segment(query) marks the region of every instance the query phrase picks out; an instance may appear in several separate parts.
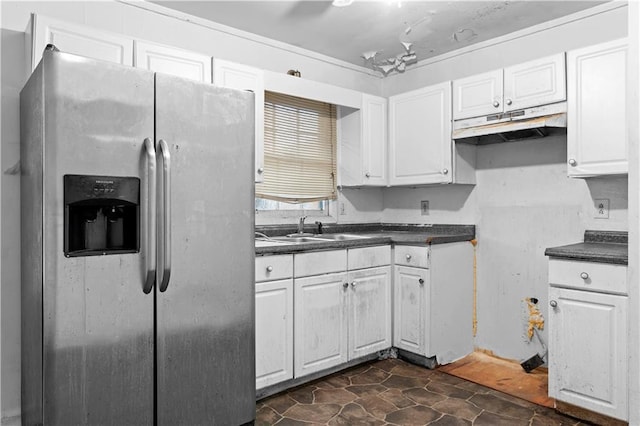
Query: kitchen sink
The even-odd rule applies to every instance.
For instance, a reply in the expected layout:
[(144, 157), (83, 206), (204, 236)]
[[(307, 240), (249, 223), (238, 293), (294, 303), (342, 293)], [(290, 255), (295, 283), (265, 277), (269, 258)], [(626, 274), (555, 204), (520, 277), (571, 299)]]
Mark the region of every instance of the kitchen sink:
[(300, 236), (285, 236), (283, 237), (271, 237), (271, 240), (274, 240), (282, 242), (293, 243), (322, 242), (328, 240), (320, 237)]
[(370, 237), (351, 234), (327, 234), (303, 235), (297, 236), (295, 233), (287, 236), (269, 237), (261, 235), (256, 240), (256, 247), (260, 247), (287, 244), (312, 243), (335, 241), (341, 241), (365, 239)]
[(318, 236), (317, 238), (321, 238), (327, 240), (341, 241), (350, 240), (354, 240), (370, 238), (370, 237), (358, 235), (350, 234), (323, 234), (322, 236)]
[(277, 241), (270, 239), (256, 239), (255, 242), (255, 247), (265, 247), (283, 245), (285, 245), (292, 244), (287, 242), (281, 241)]

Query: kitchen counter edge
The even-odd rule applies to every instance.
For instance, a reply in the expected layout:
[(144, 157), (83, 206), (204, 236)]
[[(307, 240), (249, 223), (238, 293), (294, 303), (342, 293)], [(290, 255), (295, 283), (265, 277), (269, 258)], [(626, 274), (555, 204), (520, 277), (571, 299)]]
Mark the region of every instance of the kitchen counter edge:
[(421, 245), (440, 244), (464, 241), (470, 241), (475, 238), (475, 234), (466, 232), (446, 234), (436, 233), (384, 232), (373, 233), (362, 233), (361, 235), (368, 238), (350, 240), (313, 242), (270, 246), (256, 247), (255, 252), (256, 255), (296, 253), (319, 250), (333, 250), (382, 245), (392, 244), (401, 245)]

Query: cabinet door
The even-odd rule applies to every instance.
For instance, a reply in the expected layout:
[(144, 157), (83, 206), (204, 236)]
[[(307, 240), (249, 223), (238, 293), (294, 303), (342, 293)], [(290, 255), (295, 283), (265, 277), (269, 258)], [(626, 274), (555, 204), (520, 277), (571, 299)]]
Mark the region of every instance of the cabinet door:
[(90, 27), (60, 21), (40, 15), (33, 15), (30, 32), (32, 45), (31, 69), (35, 69), (47, 44), (54, 44), (60, 51), (94, 59), (118, 63), (131, 66), (133, 62), (133, 39), (116, 34), (98, 31)]
[(503, 95), (503, 69), (493, 71), (471, 76), (466, 78), (453, 81), (453, 120), (483, 116), (491, 114), (504, 112), (502, 103)]
[(452, 161), (451, 117), (451, 90), (450, 81), (440, 84), (394, 96), (389, 99), (390, 137), (390, 185), (407, 185), (441, 183), (450, 183), (452, 179), (451, 167)]
[(504, 69), (504, 111), (509, 111), (564, 101), (566, 98), (565, 57), (564, 53), (551, 56), (509, 67)]
[(349, 273), (350, 292), (349, 311), (349, 359), (357, 358), (389, 348), (391, 344), (391, 299), (390, 266), (368, 269)]
[(207, 83), (211, 83), (211, 57), (205, 55), (166, 46), (154, 44), (136, 40), (135, 45), (135, 66), (141, 68)]
[(264, 78), (262, 70), (244, 65), (218, 59), (214, 59), (214, 64), (213, 81), (215, 85), (240, 90), (249, 90), (253, 92), (255, 97), (255, 182), (263, 182), (264, 164)]
[(425, 355), (426, 312), (427, 306), (426, 298), (428, 282), (428, 270), (419, 268), (396, 266), (394, 278), (394, 346), (421, 355)]
[(627, 49), (625, 39), (567, 52), (568, 79), (567, 126), (568, 176), (580, 177), (613, 174), (624, 174), (628, 172), (626, 109), (626, 79)]
[(256, 366), (256, 390), (293, 378), (293, 279), (279, 281), (270, 281), (256, 284), (255, 316)]
[(387, 99), (369, 95), (363, 95), (361, 117), (361, 122), (363, 174), (363, 184), (366, 186), (383, 186), (387, 185)]
[(559, 400), (616, 418), (627, 420), (627, 297), (550, 287), (549, 292), (549, 301), (557, 306), (549, 309), (549, 395)]
[(347, 330), (348, 326), (346, 305), (348, 285), (346, 273), (340, 273), (295, 279), (294, 304), (295, 325), (294, 336), (294, 351), (295, 377), (299, 377), (347, 362)]

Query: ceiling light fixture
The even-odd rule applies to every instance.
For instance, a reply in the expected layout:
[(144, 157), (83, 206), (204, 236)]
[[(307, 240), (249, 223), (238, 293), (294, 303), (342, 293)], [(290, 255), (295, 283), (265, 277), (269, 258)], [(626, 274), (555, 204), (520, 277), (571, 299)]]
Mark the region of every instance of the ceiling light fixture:
[(351, 5), (353, 2), (353, 0), (333, 0), (332, 3), (333, 6), (338, 7), (345, 7)]

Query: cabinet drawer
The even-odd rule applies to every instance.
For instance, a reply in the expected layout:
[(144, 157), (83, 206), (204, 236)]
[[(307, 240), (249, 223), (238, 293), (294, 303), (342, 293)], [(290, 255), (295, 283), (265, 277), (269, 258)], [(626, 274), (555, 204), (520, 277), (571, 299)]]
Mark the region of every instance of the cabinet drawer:
[(295, 276), (298, 277), (322, 274), (336, 272), (346, 271), (347, 267), (347, 254), (346, 250), (335, 250), (331, 251), (324, 251), (295, 254), (294, 258)]
[(348, 269), (351, 270), (368, 268), (380, 266), (390, 265), (391, 261), (391, 250), (390, 246), (380, 246), (376, 247), (368, 247), (349, 249), (348, 252)]
[(405, 246), (400, 246), (396, 245), (394, 251), (394, 261), (396, 265), (401, 265), (425, 268), (429, 268), (429, 247)]
[(584, 290), (608, 293), (628, 294), (627, 277), (627, 269), (626, 265), (574, 261), (570, 260), (549, 259), (549, 280), (551, 286), (558, 286), (574, 288)]
[(258, 256), (255, 260), (255, 278), (256, 282), (280, 279), (293, 277), (293, 255), (276, 255), (272, 256)]

